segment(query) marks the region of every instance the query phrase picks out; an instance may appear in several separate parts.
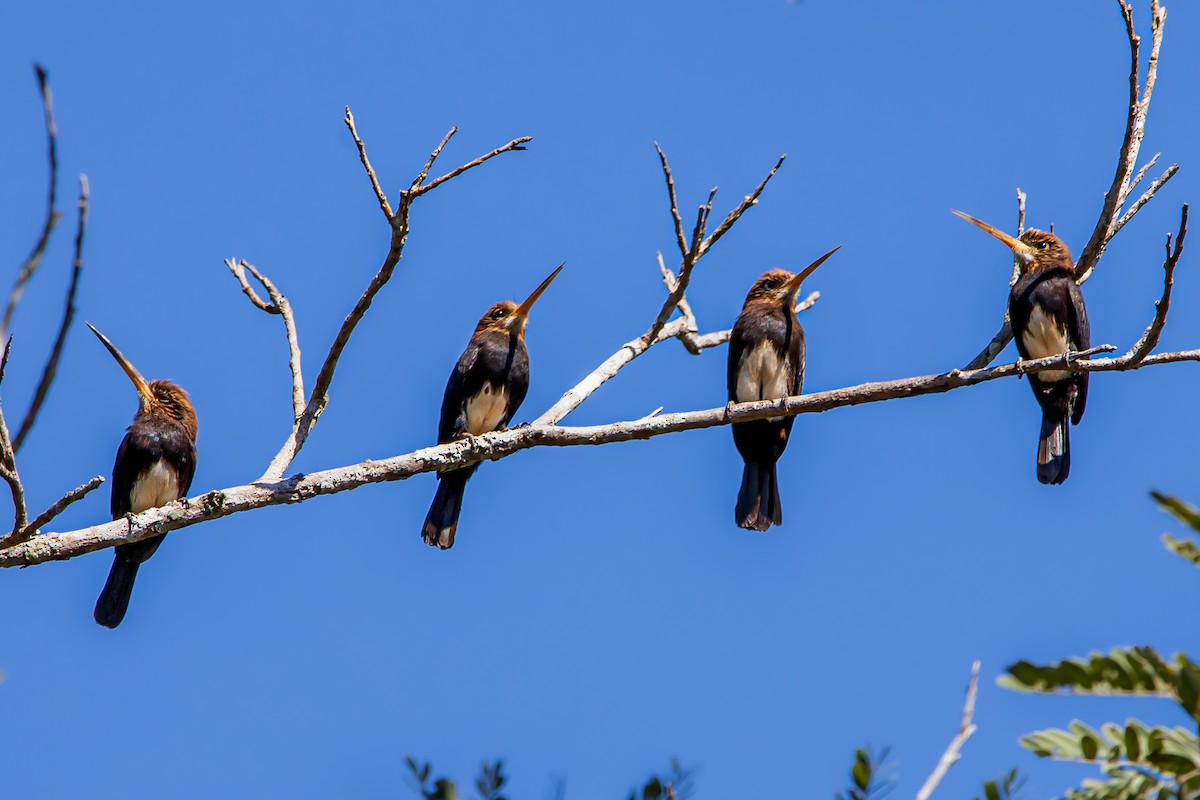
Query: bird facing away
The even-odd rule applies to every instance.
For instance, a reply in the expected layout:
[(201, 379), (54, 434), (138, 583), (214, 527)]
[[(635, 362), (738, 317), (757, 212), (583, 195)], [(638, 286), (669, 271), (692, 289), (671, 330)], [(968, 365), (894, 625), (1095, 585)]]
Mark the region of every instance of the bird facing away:
[[(1075, 279), (1073, 259), (1067, 247), (1055, 234), (1029, 228), (1017, 239), (973, 217), (954, 210), (957, 215), (984, 230), (1007, 245), (1019, 262), (1021, 275), (1011, 289), (1008, 306), (1010, 322), (1017, 348), (1023, 359), (1039, 359), (1088, 349), (1090, 345), (1090, 328), (1082, 295)], [(1070, 455), (1068, 419), (1077, 425), (1084, 414), (1088, 387), (1088, 373), (1062, 370), (1047, 370), (1029, 374), (1029, 383), (1042, 409), (1042, 421), (1037, 454), (1037, 479), (1044, 484), (1061, 484), (1067, 479), (1070, 468)]]
[[(796, 296), (804, 280), (840, 248), (834, 248), (797, 274), (779, 269), (766, 272), (753, 284), (731, 332), (728, 355), (727, 382), (729, 403), (740, 403), (774, 399), (800, 394), (805, 370), (805, 336), (795, 311)], [(735, 444), (745, 463), (735, 509), (736, 523), (743, 528), (765, 532), (772, 524), (782, 524), (783, 518), (775, 464), (786, 448), (794, 417), (786, 417), (735, 423), (731, 426)]]
[[(186, 496), (193, 478), (196, 464), (197, 419), (190, 399), (182, 388), (167, 380), (147, 381), (119, 350), (102, 334), (89, 324), (90, 328), (108, 350), (134, 384), (139, 400), (139, 408), (118, 449), (113, 469), (111, 492), (111, 516), (116, 519), (157, 507)], [(116, 628), (125, 616), (139, 566), (153, 555), (164, 538), (163, 534), (136, 542), (116, 546), (112, 568), (94, 609), (95, 622), (109, 628)]]
[[(438, 432), (438, 444), (490, 432), (505, 427), (523, 402), (529, 387), (529, 361), (524, 336), (530, 309), (562, 269), (562, 264), (521, 304), (506, 301), (495, 304), (481, 318), (447, 382), (442, 403)], [(479, 466), (475, 464), (439, 473), (437, 492), (422, 526), (422, 535), (427, 544), (448, 550), (453, 545), (466, 482)]]

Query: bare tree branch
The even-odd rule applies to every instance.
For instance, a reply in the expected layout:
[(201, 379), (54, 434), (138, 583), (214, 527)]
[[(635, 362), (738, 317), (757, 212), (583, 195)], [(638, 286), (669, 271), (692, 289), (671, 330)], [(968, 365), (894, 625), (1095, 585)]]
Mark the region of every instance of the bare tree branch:
[[(512, 151), (522, 151), (527, 149), (524, 145), (531, 141), (533, 137), (525, 136), (513, 140), (431, 181), (427, 184), (414, 186), (408, 193), (410, 200), (420, 196), (436, 188), (440, 185), (468, 171), (501, 154)], [(441, 144), (430, 158), (430, 166), (440, 151)], [(443, 141), (443, 146), (449, 139), (449, 134)]]
[(1137, 364), (1125, 357), (1082, 360), (1089, 354), (1115, 350), (1110, 344), (1092, 350), (971, 371), (957, 370), (938, 374), (858, 385), (846, 388), (767, 401), (731, 405), (699, 411), (668, 413), (631, 421), (584, 427), (537, 424), (471, 437), (386, 459), (368, 461), (338, 468), (301, 474), (277, 481), (256, 483), (216, 490), (123, 519), (73, 531), (38, 535), (25, 543), (0, 550), (0, 567), (22, 566), (63, 559), (262, 507), (303, 502), (317, 496), (340, 493), (371, 483), (404, 480), (418, 474), (464, 466), (486, 460), (497, 460), (534, 447), (598, 446), (759, 419), (823, 412), (831, 409), (946, 392), (981, 383), (1049, 369), (1067, 369), (1086, 372), (1135, 370), (1161, 364), (1200, 360), (1200, 349), (1150, 355)]
[[(13, 533), (18, 534), (25, 528), (28, 520), (25, 493), (15, 462), (15, 454), (1, 404), (0, 405), (0, 476), (9, 486), (14, 506), (14, 518)], [(10, 334), (6, 342), (0, 362), (0, 382), (2, 384), (13, 340)]]
[[(1145, 124), (1155, 83), (1166, 11), (1157, 0), (1151, 1), (1152, 43), (1144, 87), (1139, 83), (1140, 53), (1140, 38), (1135, 31), (1132, 6), (1125, 0), (1118, 0), (1130, 46), (1131, 68), (1129, 79), (1129, 102), (1125, 131), (1112, 184), (1105, 197), (1097, 223), (1075, 266), (1076, 280), (1081, 285), (1088, 280), (1110, 241), (1178, 170), (1177, 164), (1168, 168), (1122, 216), (1121, 209), (1133, 189), (1158, 159), (1157, 153), (1135, 176), (1133, 172), (1145, 132)], [(994, 360), (1012, 339), (1011, 327), (1006, 315), (1000, 329), (986, 346), (964, 367), (969, 370), (983, 368)]]
[(19, 427), (13, 442), (14, 451), (19, 451), (31, 431), (55, 377), (69, 328), (76, 312), (75, 300), (83, 264), (82, 252), (89, 208), (89, 187), (86, 175), (80, 174), (80, 193), (78, 201), (78, 222), (75, 240), (73, 270), (66, 296), (62, 320), (49, 356), (29, 407)]
[(682, 258), (687, 258), (689, 251), (688, 243), (684, 233), (682, 219), (679, 211), (674, 179), (664, 152), (656, 141), (654, 145), (660, 159), (661, 167), (665, 177), (669, 196), (670, 210), (672, 217), (678, 245)]
[[(282, 316), (289, 351), (289, 366), (292, 377), (293, 424), (299, 421), (304, 412), (306, 406), (301, 356), (293, 310), (289, 302), (272, 282), (253, 266), (244, 260), (225, 259), (224, 262), (241, 286), (243, 291), (255, 306), (270, 314)], [(246, 278), (245, 271), (249, 271), (268, 293), (271, 302), (262, 301)]]
[(22, 296), (26, 283), (31, 279), (38, 268), (53, 230), (61, 218), (61, 214), (56, 210), (57, 184), (57, 133), (53, 110), (52, 94), (45, 70), (36, 63), (34, 68), (43, 102), (44, 113), (48, 142), (48, 158), (49, 168), (46, 215), (40, 235), (27, 259), (23, 262), (12, 287), (3, 316), (0, 320), (0, 339), (7, 338), (15, 310)]
[[(398, 208), (392, 212), (368, 159), (365, 148), (355, 129), (353, 115), (347, 106), (345, 121), (359, 150), (361, 160), (383, 209), (390, 222), (391, 238), (389, 249), (383, 263), (343, 322), (325, 358), (303, 412), (299, 414), (288, 437), (259, 480), (267, 484), (279, 480), (299, 452), (328, 402), (329, 390), (338, 362), (354, 330), (371, 305), (378, 292), (387, 284), (400, 260), (410, 228), (409, 214), (413, 200), (441, 184), (505, 152), (524, 149), (523, 145), (533, 137), (518, 138), (424, 185), (415, 182), (410, 189), (401, 192)], [(452, 129), (433, 152), (422, 173), (426, 173), (456, 129)]]
[[(50, 522), (64, 511), (72, 504), (82, 498), (105, 482), (105, 477), (97, 475), (84, 484), (71, 490), (65, 494), (29, 523), (21, 535), (22, 540), (28, 538)], [(0, 546), (10, 546), (18, 542), (7, 539), (0, 539)]]
[(1164, 273), (1164, 284), (1162, 296), (1155, 304), (1156, 314), (1139, 341), (1127, 352), (1126, 356), (1131, 364), (1138, 364), (1148, 355), (1157, 344), (1166, 322), (1173, 284), (1173, 274), (1183, 249), (1187, 231), (1188, 204), (1182, 206), (1180, 225), (1173, 249), (1171, 235), (1167, 233), (1166, 250), (1166, 258), (1163, 265)]
[(780, 156), (776, 163), (751, 194), (745, 196), (736, 208), (728, 214), (715, 231), (706, 238), (699, 247), (696, 256), (696, 261), (713, 246), (719, 239), (723, 237), (749, 208), (757, 204), (758, 200), (766, 186), (786, 160), (787, 156), (785, 154)]
[(348, 105), (345, 109), (344, 122), (349, 130), (356, 145), (360, 159), (366, 172), (382, 211), (390, 222), (393, 218), (394, 214), (386, 195), (380, 184), (366, 152), (365, 146), (356, 129), (354, 117)]
[(1175, 175), (1179, 168), (1177, 164), (1172, 164), (1161, 176), (1153, 181), (1144, 193), (1129, 208), (1113, 226), (1113, 236), (1122, 229), (1127, 222), (1150, 200), (1163, 185)]
[(980, 662), (976, 659), (972, 667), (960, 724), (960, 729), (944, 753), (933, 771), (916, 795), (917, 800), (928, 800), (948, 771), (961, 757), (960, 750), (977, 728), (972, 722), (976, 700)]
[(433, 165), (443, 149), (450, 140), (458, 131), (457, 126), (452, 126), (451, 128), (431, 153), (425, 165), (410, 185), (410, 189), (415, 190), (425, 181)]
[(1135, 31), (1132, 5), (1124, 0), (1119, 0), (1130, 46), (1129, 106), (1125, 131), (1112, 184), (1106, 194), (1098, 221), (1076, 264), (1076, 275), (1080, 284), (1087, 280), (1114, 234), (1121, 208), (1127, 199), (1132, 186), (1131, 178), (1145, 133), (1146, 120), (1157, 77), (1157, 68), (1166, 11), (1157, 0), (1151, 1), (1152, 44), (1143, 88), (1139, 82), (1140, 59), (1140, 38)]
[[(558, 423), (622, 368), (657, 343), (678, 336), (691, 353), (699, 353), (702, 348), (697, 343), (694, 321), (689, 308), (684, 312), (685, 295), (694, 267), (715, 242), (728, 231), (757, 200), (787, 156), (781, 156), (766, 176), (722, 222), (716, 231), (705, 237), (705, 231), (716, 189), (711, 190), (706, 203), (699, 207), (690, 247), (684, 234), (676, 196), (673, 176), (665, 152), (655, 143), (667, 184), (672, 217), (681, 254), (681, 261), (678, 275), (666, 268), (659, 253), (659, 263), (669, 293), (650, 328), (641, 336), (627, 343), (568, 391), (532, 424), (545, 425)], [(667, 323), (677, 308), (684, 317)]]

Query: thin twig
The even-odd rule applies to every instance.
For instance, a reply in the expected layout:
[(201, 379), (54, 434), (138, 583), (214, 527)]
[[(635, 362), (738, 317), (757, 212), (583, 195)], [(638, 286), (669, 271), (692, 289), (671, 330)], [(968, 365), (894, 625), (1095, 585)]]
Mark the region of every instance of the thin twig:
[(658, 154), (662, 170), (664, 174), (669, 197), (670, 208), (679, 250), (682, 258), (687, 259), (689, 251), (689, 247), (684, 233), (682, 220), (678, 205), (676, 190), (672, 172), (665, 154), (656, 141), (654, 146)]
[(524, 136), (513, 140), (431, 181), (427, 184), (417, 186), (408, 192), (410, 199), (414, 199), (436, 188), (443, 183), (456, 177), (471, 169), (479, 166), (497, 156), (510, 151), (523, 151), (527, 149), (524, 145), (533, 140), (533, 136)]
[(365, 146), (356, 129), (354, 117), (349, 106), (345, 106), (344, 122), (347, 126), (357, 147), (360, 159), (368, 176), (382, 211), (390, 222), (393, 218), (394, 214), (386, 195), (380, 184), (366, 152)]
[(1139, 185), (1146, 175), (1154, 166), (1158, 161), (1161, 156), (1161, 152), (1155, 154), (1147, 163), (1140, 168), (1130, 182), (1129, 187), (1130, 192)]
[[(1016, 195), (1018, 207), (1018, 216), (1017, 237), (1021, 236), (1025, 230), (1026, 208), (1026, 202), (1027, 196), (1018, 186), (1016, 190)], [(1020, 276), (1022, 262), (1014, 254), (1013, 267), (1009, 286), (1014, 286)]]
[(36, 63), (34, 67), (43, 103), (45, 123), (48, 141), (48, 184), (46, 214), (40, 234), (30, 254), (20, 268), (11, 290), (3, 316), (0, 320), (0, 339), (7, 338), (14, 313), (23, 293), (26, 284), (38, 269), (53, 230), (62, 217), (56, 209), (57, 185), (57, 133), (53, 110), (52, 94), (45, 70)]
[(972, 667), (960, 724), (960, 729), (943, 754), (935, 768), (916, 795), (917, 800), (928, 800), (948, 771), (961, 757), (960, 750), (977, 728), (972, 721), (976, 702), (980, 662), (976, 659)]
[[(1, 404), (0, 405), (0, 476), (9, 486), (14, 505), (14, 524), (11, 533), (18, 534), (26, 527), (28, 520), (25, 493), (15, 462), (15, 454)], [(0, 362), (0, 382), (2, 384), (13, 340), (10, 334), (6, 342)]]
[[(289, 349), (289, 367), (292, 377), (293, 425), (300, 420), (306, 406), (301, 356), (293, 310), (290, 303), (272, 282), (252, 265), (244, 260), (225, 259), (224, 262), (241, 286), (243, 291), (255, 306), (270, 314), (281, 316)], [(264, 302), (249, 283), (245, 275), (248, 270), (268, 293), (271, 303)]]
[(715, 231), (706, 238), (699, 247), (696, 256), (696, 261), (719, 240), (723, 237), (749, 208), (757, 204), (759, 198), (767, 185), (788, 157), (784, 153), (750, 195), (745, 196), (736, 208), (728, 214)]
[[(21, 535), (22, 539), (30, 537), (58, 516), (68, 507), (82, 498), (105, 482), (105, 477), (97, 475), (84, 484), (69, 491), (56, 501), (27, 525)], [(7, 539), (0, 540), (0, 546), (10, 546), (18, 542)]]
[(13, 442), (14, 450), (19, 452), (31, 431), (55, 377), (64, 347), (67, 334), (77, 309), (75, 303), (83, 261), (82, 252), (89, 210), (89, 188), (87, 175), (80, 174), (80, 192), (78, 202), (78, 223), (74, 246), (74, 258), (72, 275), (67, 292), (61, 323), (49, 356), (29, 407), (19, 427)]
[(1113, 237), (1136, 215), (1136, 213), (1153, 198), (1157, 191), (1171, 179), (1179, 169), (1178, 164), (1172, 164), (1167, 170), (1150, 184), (1144, 193), (1129, 208), (1113, 226)]
[(1183, 249), (1187, 231), (1188, 205), (1183, 204), (1180, 224), (1173, 248), (1171, 234), (1167, 233), (1166, 256), (1163, 266), (1164, 272), (1164, 285), (1161, 298), (1155, 303), (1155, 316), (1138, 342), (1127, 352), (1126, 356), (1131, 364), (1140, 363), (1156, 346), (1166, 322), (1173, 284), (1173, 274)]
[(452, 126), (444, 137), (431, 153), (424, 167), (410, 185), (410, 190), (417, 189), (427, 177), (434, 163), (444, 148), (450, 140), (458, 131), (457, 126)]

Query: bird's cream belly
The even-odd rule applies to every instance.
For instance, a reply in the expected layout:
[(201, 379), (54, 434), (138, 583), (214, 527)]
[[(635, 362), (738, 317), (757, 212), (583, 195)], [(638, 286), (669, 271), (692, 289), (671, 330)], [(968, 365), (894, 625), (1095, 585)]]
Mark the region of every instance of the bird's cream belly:
[(471, 435), (478, 435), (496, 430), (504, 416), (508, 402), (507, 392), (504, 387), (489, 383), (485, 383), (481, 391), (467, 401), (466, 406), (467, 432)]
[(160, 506), (177, 499), (178, 495), (178, 483), (175, 471), (160, 459), (140, 476), (135, 481), (130, 493), (130, 506), (132, 513), (137, 513)]
[[(1034, 305), (1027, 326), (1021, 333), (1022, 342), (1031, 359), (1039, 359), (1063, 354), (1069, 351), (1069, 344), (1065, 327), (1056, 324), (1055, 320), (1045, 313), (1040, 306)], [(1048, 370), (1038, 373), (1039, 379), (1047, 381), (1057, 381), (1068, 377), (1070, 373), (1060, 370)]]
[(786, 359), (768, 342), (764, 341), (751, 350), (743, 353), (739, 363), (736, 390), (736, 398), (738, 402), (751, 402), (760, 400), (781, 398), (789, 395), (789, 379)]

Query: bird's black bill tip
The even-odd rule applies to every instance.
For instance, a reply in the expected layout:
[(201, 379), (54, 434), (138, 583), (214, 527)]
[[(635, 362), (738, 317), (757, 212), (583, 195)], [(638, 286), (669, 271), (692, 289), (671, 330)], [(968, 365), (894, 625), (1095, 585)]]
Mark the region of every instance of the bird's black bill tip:
[(532, 307), (564, 268), (566, 262), (564, 261), (545, 279), (541, 283), (518, 308), (515, 313), (516, 316), (527, 316)]

